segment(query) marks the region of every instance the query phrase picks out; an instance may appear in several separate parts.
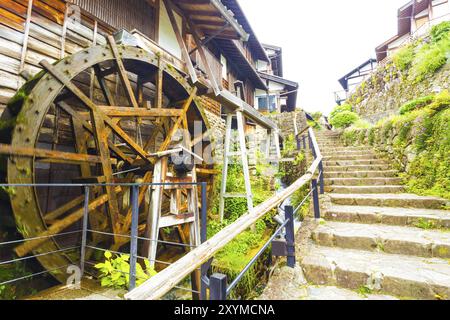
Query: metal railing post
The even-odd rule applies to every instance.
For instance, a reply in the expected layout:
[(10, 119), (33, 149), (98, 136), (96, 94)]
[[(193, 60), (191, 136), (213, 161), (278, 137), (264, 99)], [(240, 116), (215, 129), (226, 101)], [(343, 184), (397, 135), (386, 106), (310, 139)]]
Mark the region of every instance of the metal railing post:
[(286, 206), (285, 209), (285, 218), (287, 222), (288, 220), (286, 227), (286, 233), (285, 235), (287, 251), (287, 263), (288, 267), (293, 268), (295, 267), (296, 260), (295, 257), (295, 248), (294, 221), (294, 208), (291, 206)]
[(306, 136), (304, 135), (302, 136), (303, 144), (303, 149), (306, 150), (307, 149), (306, 142)]
[(299, 150), (300, 152), (301, 148), (301, 140), (299, 135), (296, 136), (297, 150)]
[(324, 174), (323, 165), (323, 161), (320, 161), (319, 166), (319, 171), (320, 179), (319, 177), (320, 189), (320, 194), (324, 194), (325, 190), (324, 189)]
[(312, 182), (312, 186), (311, 186), (313, 193), (313, 199), (314, 211), (314, 215), (316, 219), (320, 219), (321, 216), (320, 213), (319, 196), (317, 180), (313, 178)]
[(136, 286), (136, 272), (138, 241), (138, 235), (139, 213), (139, 203), (138, 199), (139, 195), (139, 186), (134, 184), (131, 188), (131, 195), (132, 217), (131, 231), (130, 246), (130, 268), (129, 289), (131, 292)]
[[(207, 183), (202, 181), (201, 186), (201, 227), (200, 225), (201, 230), (200, 235), (201, 233), (201, 243), (206, 242), (207, 238)], [(207, 296), (207, 285), (204, 280), (204, 276), (206, 278), (209, 267), (208, 263), (201, 266), (200, 300), (206, 300)]]
[(82, 236), (81, 247), (80, 260), (80, 264), (81, 276), (85, 275), (84, 274), (85, 266), (85, 257), (87, 238), (88, 219), (89, 209), (89, 196), (90, 198), (89, 191), (89, 187), (85, 186), (84, 188), (85, 192), (84, 203), (84, 213), (83, 217)]
[(223, 274), (220, 274), (216, 273), (211, 276), (210, 281), (210, 300), (215, 301), (227, 300), (227, 276)]

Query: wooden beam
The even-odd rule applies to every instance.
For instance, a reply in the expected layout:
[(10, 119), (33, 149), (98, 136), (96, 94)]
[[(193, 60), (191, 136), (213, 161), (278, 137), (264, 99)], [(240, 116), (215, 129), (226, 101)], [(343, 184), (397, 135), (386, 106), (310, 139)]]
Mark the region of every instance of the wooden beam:
[[(171, 128), (165, 140), (160, 147), (159, 152), (164, 151), (167, 149), (171, 142), (174, 134), (176, 133), (182, 123), (183, 119), (183, 116), (180, 116), (175, 123)], [(186, 114), (197, 92), (197, 87), (194, 87), (189, 97), (185, 103), (182, 110), (184, 115)]]
[(106, 115), (110, 117), (123, 117), (121, 118), (132, 117), (151, 118), (160, 117), (179, 117), (183, 115), (183, 111), (180, 109), (155, 109), (133, 108), (126, 107), (106, 106), (98, 106), (101, 111)]
[(28, 45), (29, 36), (31, 20), (33, 5), (33, 0), (28, 0), (27, 14), (25, 24), (25, 28), (23, 38), (22, 49), (20, 62), (19, 71), (19, 75), (24, 69), (25, 63)]
[[(20, 257), (24, 256), (44, 243), (50, 240), (50, 236), (56, 235), (62, 231), (69, 227), (81, 219), (84, 215), (84, 208), (81, 208), (63, 219), (56, 222), (45, 231), (35, 237), (44, 237), (44, 238), (28, 241), (21, 245), (15, 248), (16, 254)], [(89, 211), (95, 210), (95, 209), (109, 201), (108, 195), (105, 194), (90, 202), (88, 207)], [(115, 187), (114, 192), (119, 193), (122, 191), (121, 187)]]
[(63, 84), (87, 106), (90, 110), (107, 124), (111, 128), (113, 132), (117, 135), (135, 152), (143, 159), (152, 164), (153, 164), (151, 160), (147, 158), (149, 154), (145, 151), (129, 136), (110, 118), (103, 113), (97, 106), (97, 105), (90, 100), (84, 93), (59, 71), (47, 61), (43, 60), (40, 64), (47, 70), (57, 79)]
[(113, 95), (109, 89), (102, 73), (101, 69), (99, 65), (94, 65), (93, 67), (97, 80), (105, 98), (107, 103), (110, 105), (116, 105), (115, 99)]
[(118, 51), (116, 43), (113, 36), (109, 35), (107, 39), (111, 48), (115, 60), (114, 60), (117, 67), (119, 76), (123, 85), (124, 85), (126, 94), (133, 108), (139, 108), (139, 106), (133, 91), (127, 74), (127, 70), (125, 68), (121, 57)]
[(182, 53), (182, 55), (188, 69), (189, 75), (193, 84), (198, 83), (198, 78), (190, 57), (190, 56), (183, 38), (181, 34), (177, 23), (174, 14), (174, 8), (173, 4), (171, 0), (163, 0), (173, 29), (175, 33), (176, 37)]
[[(83, 119), (82, 118), (77, 112), (66, 103), (64, 102), (59, 102), (57, 105), (61, 108), (67, 113), (74, 119), (80, 122), (86, 130), (87, 130), (92, 134), (94, 134), (94, 131), (91, 125)], [(111, 142), (108, 141), (109, 148), (115, 153), (123, 160), (129, 162), (127, 163), (131, 163), (132, 160), (128, 157), (117, 147)]]
[[(20, 147), (2, 144), (0, 144), (0, 154), (8, 155), (13, 156), (22, 156), (29, 157), (44, 158), (51, 162), (53, 160), (60, 161), (63, 163), (66, 161), (74, 163), (101, 163), (102, 161), (100, 157), (91, 155), (82, 154), (65, 152), (42, 149), (24, 147)], [(115, 164), (116, 160), (111, 158), (111, 162)]]
[(195, 42), (196, 42), (198, 52), (205, 68), (206, 68), (206, 72), (209, 80), (212, 86), (214, 92), (216, 96), (220, 94), (221, 90), (218, 83), (217, 84), (217, 80), (214, 76), (214, 74), (208, 61), (201, 41), (198, 34), (198, 31), (195, 25), (189, 20), (191, 19), (186, 19), (187, 22)]

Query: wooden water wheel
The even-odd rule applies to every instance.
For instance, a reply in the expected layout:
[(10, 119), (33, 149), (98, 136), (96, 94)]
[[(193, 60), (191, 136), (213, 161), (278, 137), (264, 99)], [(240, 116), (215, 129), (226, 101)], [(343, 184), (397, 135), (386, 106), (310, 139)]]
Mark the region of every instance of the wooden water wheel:
[[(92, 47), (68, 57), (52, 65), (42, 61), (43, 71), (27, 82), (10, 102), (1, 119), (0, 133), (1, 181), (13, 184), (68, 183), (131, 183), (137, 181), (151, 183), (157, 153), (172, 148), (177, 129), (188, 129), (193, 137), (194, 121), (200, 121), (203, 134), (207, 129), (207, 124), (196, 98), (197, 88), (189, 83), (183, 74), (157, 55), (135, 47), (117, 46), (110, 36), (109, 45)], [(48, 187), (17, 187), (9, 191), (7, 200), (15, 219), (18, 231), (26, 238), (60, 234), (80, 229), (83, 212), (84, 188), (72, 188)], [(116, 186), (99, 186), (91, 189), (89, 218), (90, 228), (106, 232), (130, 235), (131, 213), (129, 202), (129, 188)], [(79, 243), (79, 238), (54, 236), (50, 239), (28, 241), (14, 250), (20, 257), (32, 253), (39, 256), (38, 261), (48, 270), (54, 270), (76, 262), (80, 257), (63, 252), (46, 255), (46, 253), (60, 250)], [(127, 238), (90, 235), (90, 241), (96, 244), (102, 243), (117, 249), (126, 244)], [(141, 188), (139, 199), (141, 206), (149, 205), (145, 188)], [(62, 282), (67, 277), (62, 270), (51, 273)], [(140, 232), (144, 233), (146, 226), (145, 216), (140, 222)]]

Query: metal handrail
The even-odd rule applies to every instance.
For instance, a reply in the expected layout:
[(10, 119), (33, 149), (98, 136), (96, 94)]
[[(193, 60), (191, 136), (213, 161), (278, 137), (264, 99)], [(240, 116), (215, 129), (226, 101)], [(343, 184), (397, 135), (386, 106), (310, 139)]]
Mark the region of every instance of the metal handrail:
[[(262, 203), (230, 225), (221, 230), (220, 232), (173, 264), (162, 271), (147, 281), (139, 287), (126, 294), (125, 298), (129, 300), (149, 300), (158, 299), (162, 297), (194, 270), (204, 264), (213, 257), (216, 253), (227, 245), (239, 235), (250, 227), (271, 210), (276, 207), (306, 184), (311, 181), (313, 190), (315, 209), (315, 217), (320, 219), (320, 211), (318, 199), (318, 195), (317, 180), (313, 178), (317, 171), (323, 171), (322, 156), (315, 137), (313, 129), (309, 127), (308, 132), (310, 145), (315, 159), (306, 174), (280, 193)], [(321, 191), (323, 191), (323, 183), (322, 186)]]

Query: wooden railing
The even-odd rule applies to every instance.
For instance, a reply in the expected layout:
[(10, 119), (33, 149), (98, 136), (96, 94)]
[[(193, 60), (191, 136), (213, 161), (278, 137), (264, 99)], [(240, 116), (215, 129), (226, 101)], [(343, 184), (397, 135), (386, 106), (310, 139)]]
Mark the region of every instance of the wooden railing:
[(193, 272), (204, 264), (218, 252), (243, 232), (251, 227), (271, 210), (278, 207), (280, 204), (309, 182), (316, 182), (312, 187), (312, 191), (315, 191), (317, 200), (315, 203), (318, 207), (318, 189), (315, 174), (319, 171), (319, 176), (324, 174), (320, 169), (322, 166), (322, 157), (312, 127), (308, 129), (309, 138), (309, 143), (315, 159), (305, 175), (304, 175), (283, 191), (254, 208), (252, 211), (241, 217), (232, 224), (226, 227), (214, 236), (156, 275), (139, 287), (131, 291), (125, 295), (125, 299), (132, 300), (153, 300), (161, 298)]

